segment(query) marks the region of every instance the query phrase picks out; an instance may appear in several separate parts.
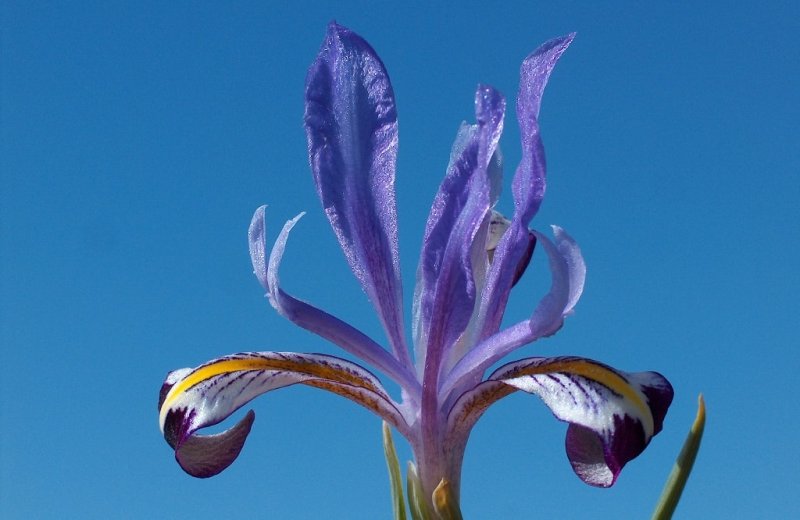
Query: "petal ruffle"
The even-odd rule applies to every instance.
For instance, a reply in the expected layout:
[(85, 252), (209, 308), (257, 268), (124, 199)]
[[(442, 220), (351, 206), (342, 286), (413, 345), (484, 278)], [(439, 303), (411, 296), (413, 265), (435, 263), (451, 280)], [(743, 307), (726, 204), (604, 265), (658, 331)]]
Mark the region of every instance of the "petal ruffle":
[(369, 44), (353, 32), (332, 22), (319, 53), (307, 76), (305, 120), (311, 169), (323, 207), (351, 268), (376, 309), (386, 331), (396, 356), (407, 366), (411, 364), (403, 333), (402, 290), (398, 255), (396, 209), (394, 188), (397, 142), (397, 125), (394, 95), (389, 78), (381, 61)]
[(250, 400), (268, 391), (300, 383), (325, 389), (348, 398), (377, 414), (405, 435), (409, 434), (409, 428), (398, 406), (385, 391), (377, 378), (360, 366), (342, 359), (326, 355), (271, 352), (237, 354), (213, 360), (194, 369), (183, 369), (169, 373), (162, 389), (159, 401), (160, 425), (166, 440), (175, 449), (177, 461), (186, 472), (197, 477), (210, 477), (222, 471), (233, 462), (240, 452), (254, 420), (254, 414), (251, 410), (238, 424), (222, 433), (213, 435), (195, 435), (196, 430), (221, 422)]
[(522, 158), (512, 182), (512, 188), (515, 204), (515, 211), (509, 228), (498, 245), (493, 263), (487, 277), (487, 284), (481, 302), (483, 321), (480, 328), (480, 340), (488, 337), (499, 329), (518, 268), (530, 250), (529, 223), (538, 210), (545, 192), (545, 156), (538, 123), (538, 118), (543, 92), (555, 64), (574, 38), (573, 34), (545, 42), (524, 60), (520, 73), (520, 87), (517, 100), (517, 112), (522, 144)]
[(302, 214), (287, 222), (276, 240), (269, 257), (266, 253), (265, 220), (265, 205), (256, 210), (252, 219), (248, 234), (249, 238), (251, 259), (256, 276), (267, 291), (267, 295), (271, 304), (279, 313), (299, 326), (328, 340), (383, 372), (403, 387), (413, 397), (419, 395), (419, 384), (411, 370), (401, 364), (387, 351), (359, 330), (337, 318), (315, 307), (288, 294), (280, 288), (279, 268), (289, 233)]
[(522, 63), (520, 71), (520, 85), (517, 100), (517, 116), (522, 142), (522, 158), (512, 182), (512, 189), (519, 219), (524, 225), (528, 224), (538, 210), (544, 195), (545, 187), (545, 168), (544, 151), (540, 135), (538, 120), (543, 92), (553, 69), (576, 35), (572, 33), (565, 36), (553, 39), (543, 44), (529, 55)]
[(522, 390), (539, 396), (559, 420), (569, 423), (566, 438), (566, 452), (576, 474), (588, 484), (603, 487), (612, 486), (625, 464), (640, 454), (656, 434), (661, 431), (664, 418), (673, 396), (673, 388), (664, 377), (654, 372), (625, 373), (589, 359), (573, 357), (530, 358), (505, 365), (493, 373), (489, 378), (461, 396), (448, 416), (449, 442), (453, 450), (462, 450), (469, 432), (486, 408), (499, 399), (517, 390)]

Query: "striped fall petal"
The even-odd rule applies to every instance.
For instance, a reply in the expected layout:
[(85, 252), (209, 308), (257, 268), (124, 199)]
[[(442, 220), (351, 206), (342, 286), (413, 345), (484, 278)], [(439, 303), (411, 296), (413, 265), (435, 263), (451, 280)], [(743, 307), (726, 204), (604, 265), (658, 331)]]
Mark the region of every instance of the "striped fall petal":
[(230, 355), (210, 361), (194, 369), (182, 369), (171, 372), (162, 387), (159, 400), (160, 427), (167, 441), (175, 450), (176, 459), (186, 472), (197, 477), (210, 477), (222, 471), (233, 462), (240, 452), (254, 420), (254, 414), (251, 410), (238, 424), (222, 433), (211, 435), (196, 435), (197, 430), (221, 422), (252, 399), (269, 391), (297, 384), (302, 384), (327, 390), (358, 403), (381, 417), (400, 431), (408, 434), (408, 427), (398, 404), (393, 401), (376, 378), (360, 366), (333, 356), (287, 352), (255, 352)]
[(498, 369), (483, 382), (461, 396), (451, 411), (448, 420), (452, 437), (461, 440), (462, 449), (469, 431), (486, 409), (499, 399), (519, 390), (539, 396), (557, 418), (569, 424), (566, 436), (566, 452), (575, 472), (585, 483), (605, 488), (613, 485), (624, 465), (643, 451), (654, 435), (661, 431), (664, 418), (673, 396), (673, 390), (669, 382), (661, 375), (655, 372), (625, 373), (593, 360), (577, 357), (555, 357), (551, 358), (529, 358), (510, 363)]

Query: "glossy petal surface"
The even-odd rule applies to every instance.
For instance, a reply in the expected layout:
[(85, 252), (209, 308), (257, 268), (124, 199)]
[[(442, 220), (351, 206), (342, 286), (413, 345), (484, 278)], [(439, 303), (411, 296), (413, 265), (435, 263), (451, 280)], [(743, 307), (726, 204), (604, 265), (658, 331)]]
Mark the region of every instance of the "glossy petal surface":
[(306, 85), (305, 125), (307, 134), (310, 163), (321, 202), (351, 268), (378, 312), (398, 358), (410, 364), (403, 333), (402, 293), (398, 255), (394, 183), (397, 142), (397, 119), (393, 90), (384, 66), (372, 48), (360, 37), (344, 27), (331, 23), (318, 57), (309, 70)]
[(513, 178), (512, 187), (515, 209), (510, 226), (497, 246), (493, 263), (487, 277), (487, 286), (481, 302), (483, 319), (480, 340), (498, 331), (519, 266), (529, 251), (530, 246), (529, 223), (538, 210), (545, 192), (545, 175), (546, 169), (543, 145), (540, 134), (538, 118), (542, 95), (555, 64), (571, 42), (575, 35), (568, 35), (545, 43), (525, 59), (520, 69), (520, 85), (517, 101), (517, 115), (521, 134), (522, 158)]
[[(476, 262), (486, 262), (485, 248), (493, 181), (489, 177), (491, 159), (495, 152), (502, 128), (505, 106), (504, 98), (491, 87), (479, 87), (475, 95), (476, 125), (462, 126), (454, 144), (447, 173), (432, 204), (423, 241), (415, 298), (414, 324), (418, 366), (432, 364), (437, 367), (445, 349), (453, 345), (465, 329), (473, 312), (477, 295), (474, 275)], [(436, 356), (437, 360), (427, 360), (428, 355)]]

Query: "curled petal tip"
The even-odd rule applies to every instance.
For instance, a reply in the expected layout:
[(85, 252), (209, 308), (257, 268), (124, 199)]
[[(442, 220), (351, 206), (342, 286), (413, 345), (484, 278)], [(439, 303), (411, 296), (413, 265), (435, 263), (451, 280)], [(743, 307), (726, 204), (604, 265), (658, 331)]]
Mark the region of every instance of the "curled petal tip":
[(553, 52), (555, 60), (567, 49), (574, 39), (577, 33), (575, 32), (570, 32), (568, 34), (548, 40), (537, 48), (530, 56), (539, 56)]
[(626, 374), (629, 383), (639, 388), (650, 415), (631, 412), (613, 415), (613, 427), (604, 431), (573, 423), (569, 425), (566, 441), (567, 454), (575, 472), (585, 483), (598, 487), (609, 487), (614, 484), (623, 468), (628, 462), (641, 454), (655, 435), (661, 431), (665, 415), (674, 395), (672, 387), (664, 377), (654, 372)]
[(221, 433), (212, 435), (191, 435), (177, 447), (175, 455), (178, 462), (184, 471), (197, 478), (206, 478), (216, 475), (228, 467), (238, 456), (251, 429), (255, 416), (251, 409), (241, 421), (231, 428)]
[(570, 315), (581, 296), (585, 286), (586, 270), (586, 265), (580, 248), (576, 241), (561, 227), (553, 225), (552, 228), (556, 243), (557, 248), (561, 254), (568, 268), (568, 274), (569, 290), (568, 300), (564, 310), (564, 315)]
[(334, 35), (340, 33), (344, 31), (349, 31), (347, 28), (341, 25), (335, 20), (332, 20), (328, 23), (327, 30), (328, 35)]
[(254, 212), (248, 232), (249, 249), (254, 272), (257, 278), (264, 289), (267, 289), (267, 264), (265, 230), (265, 215), (266, 205), (262, 205)]
[(574, 38), (575, 32), (561, 37), (552, 39), (544, 43), (526, 57), (521, 66), (520, 88), (518, 98), (518, 115), (524, 139), (538, 133), (538, 123), (534, 123), (538, 117), (543, 92), (553, 69)]

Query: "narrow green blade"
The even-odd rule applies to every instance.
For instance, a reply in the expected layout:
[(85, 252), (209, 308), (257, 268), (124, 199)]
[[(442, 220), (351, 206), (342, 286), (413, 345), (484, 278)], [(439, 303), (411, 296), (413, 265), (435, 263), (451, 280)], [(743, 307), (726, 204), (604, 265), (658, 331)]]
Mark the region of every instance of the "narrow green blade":
[(691, 471), (700, 447), (705, 425), (705, 404), (701, 393), (698, 398), (698, 411), (694, 422), (673, 468), (668, 478), (652, 517), (653, 520), (667, 520), (671, 519)]
[(407, 488), (410, 511), (413, 520), (432, 520), (432, 517), (427, 506), (427, 502), (424, 496), (421, 483), (417, 474), (415, 465), (409, 460), (407, 470)]
[(394, 445), (390, 427), (384, 420), (383, 425), (383, 440), (384, 450), (388, 468), (390, 481), (393, 512), (393, 518), (396, 520), (406, 520), (406, 516), (401, 473), (399, 463)]

